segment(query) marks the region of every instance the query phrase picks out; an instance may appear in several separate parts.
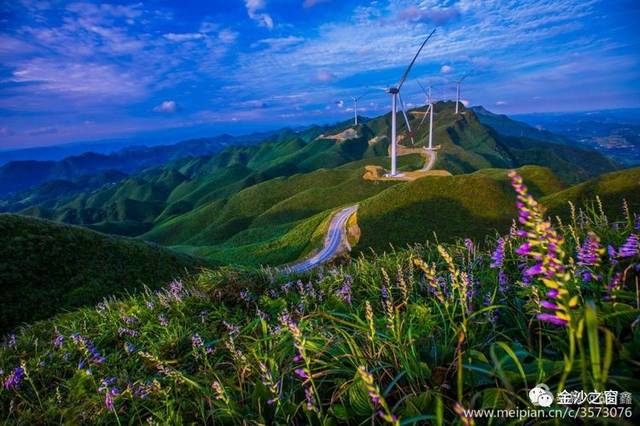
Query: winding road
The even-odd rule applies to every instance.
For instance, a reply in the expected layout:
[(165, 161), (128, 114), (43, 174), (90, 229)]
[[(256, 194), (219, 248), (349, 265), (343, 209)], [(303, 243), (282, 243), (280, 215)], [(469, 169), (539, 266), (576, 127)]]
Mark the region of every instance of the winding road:
[(341, 243), (346, 240), (346, 225), (350, 217), (357, 211), (358, 204), (343, 209), (336, 213), (331, 220), (326, 237), (325, 238), (323, 247), (319, 252), (312, 256), (295, 264), (289, 266), (285, 268), (288, 272), (299, 273), (307, 271), (326, 262), (335, 256), (342, 244)]

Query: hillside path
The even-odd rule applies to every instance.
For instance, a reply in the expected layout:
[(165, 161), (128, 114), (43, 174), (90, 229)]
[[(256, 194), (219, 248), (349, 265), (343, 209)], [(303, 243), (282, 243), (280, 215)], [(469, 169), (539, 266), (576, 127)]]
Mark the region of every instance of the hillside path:
[(346, 230), (346, 225), (350, 217), (357, 211), (358, 204), (343, 209), (336, 213), (331, 220), (324, 242), (323, 248), (314, 255), (306, 259), (285, 268), (289, 272), (299, 273), (307, 271), (332, 259), (343, 245), (342, 243), (347, 241)]

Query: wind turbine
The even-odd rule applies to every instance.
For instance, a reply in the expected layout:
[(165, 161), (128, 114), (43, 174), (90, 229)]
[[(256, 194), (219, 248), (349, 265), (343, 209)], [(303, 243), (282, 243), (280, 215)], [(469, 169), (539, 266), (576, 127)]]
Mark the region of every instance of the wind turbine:
[(357, 126), (358, 124), (358, 116), (357, 112), (358, 108), (358, 102), (361, 98), (365, 96), (365, 94), (363, 94), (357, 97), (355, 96), (351, 96), (352, 99), (354, 104), (354, 125)]
[(456, 81), (456, 108), (455, 113), (458, 114), (459, 112), (460, 94), (461, 84), (463, 80), (467, 78), (470, 74), (470, 72), (466, 73), (463, 77)]
[(427, 92), (420, 82), (418, 81), (419, 85), (427, 97), (427, 102), (428, 108), (419, 125), (420, 128), (426, 118), (427, 114), (430, 116), (429, 133), (429, 143), (428, 150), (433, 150), (433, 122), (434, 108), (432, 100), (432, 87), (430, 84)]
[(397, 85), (384, 89), (388, 93), (391, 95), (391, 171), (389, 176), (397, 176), (397, 166), (396, 157), (397, 153), (396, 126), (397, 103), (400, 99), (400, 105), (410, 134), (411, 136), (411, 130), (409, 124), (400, 95), (400, 91), (410, 72), (414, 64), (422, 50), (435, 31), (435, 28), (423, 42), (409, 65), (405, 71)]

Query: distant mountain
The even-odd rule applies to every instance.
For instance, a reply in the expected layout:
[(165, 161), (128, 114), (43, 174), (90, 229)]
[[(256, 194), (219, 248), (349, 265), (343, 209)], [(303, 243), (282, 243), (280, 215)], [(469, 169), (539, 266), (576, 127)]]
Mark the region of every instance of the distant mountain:
[(541, 113), (518, 115), (517, 119), (536, 127), (572, 139), (582, 146), (597, 150), (621, 163), (628, 165), (635, 165), (640, 164), (640, 109), (636, 108), (629, 109), (605, 110), (599, 111), (550, 113)]
[[(355, 127), (348, 121), (332, 126), (314, 126), (298, 131), (288, 130), (272, 135), (260, 144), (228, 146), (214, 155), (181, 158), (91, 190), (75, 193), (62, 191), (65, 195), (44, 201), (34, 191), (20, 194), (21, 204), (5, 204), (6, 209), (61, 222), (84, 225), (103, 232), (140, 237), (195, 254), (227, 262), (280, 264), (296, 258), (310, 248), (312, 232), (332, 210), (346, 203), (362, 202), (401, 182), (370, 182), (362, 179), (364, 165), (388, 166), (390, 114), (386, 114)], [(526, 137), (505, 136), (481, 122), (473, 109), (457, 115), (451, 102), (441, 102), (435, 105), (436, 115), (434, 139), (439, 148), (436, 168), (445, 169), (456, 175), (465, 175), (479, 170), (515, 168), (530, 164), (546, 167), (558, 189), (616, 169), (617, 165), (597, 152)], [(408, 111), (417, 147), (425, 144), (427, 127), (419, 125), (425, 108)], [(420, 168), (424, 158), (416, 154), (399, 158), (399, 166), (407, 170)], [(406, 146), (412, 146), (405, 125), (399, 125), (399, 141)], [(471, 201), (482, 191), (470, 185), (462, 185)], [(488, 177), (472, 178), (487, 183)]]
[(563, 144), (575, 145), (575, 141), (557, 134), (534, 127), (524, 122), (511, 118), (508, 115), (492, 113), (481, 106), (474, 106), (470, 108), (476, 115), (478, 119), (482, 124), (490, 127), (500, 134), (506, 136), (526, 138), (542, 141)]
[(191, 156), (207, 155), (218, 152), (227, 146), (237, 143), (248, 143), (247, 139), (241, 138), (237, 139), (229, 135), (221, 135), (214, 138), (207, 138), (184, 141), (173, 145), (166, 145), (151, 147), (142, 146), (130, 147), (108, 155), (88, 152), (75, 156), (68, 157), (58, 161), (13, 161), (0, 166), (0, 196), (26, 190), (44, 182), (55, 180), (65, 180), (70, 181), (81, 176), (107, 171), (116, 171), (129, 174), (176, 159)]
[(146, 286), (153, 288), (204, 266), (215, 266), (212, 262), (173, 252), (164, 248), (137, 240), (100, 234), (86, 229), (15, 215), (0, 214), (0, 287), (2, 294), (0, 301), (0, 334), (22, 322), (47, 318), (55, 314), (75, 307), (98, 303), (106, 296), (130, 293)]

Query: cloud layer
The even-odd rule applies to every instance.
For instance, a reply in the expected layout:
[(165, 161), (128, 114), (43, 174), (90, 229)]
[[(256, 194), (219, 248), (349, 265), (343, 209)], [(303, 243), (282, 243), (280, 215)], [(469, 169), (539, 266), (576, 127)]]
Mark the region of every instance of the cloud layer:
[(223, 130), (241, 132), (251, 126), (271, 127), (342, 120), (347, 109), (336, 102), (366, 93), (367, 114), (384, 113), (388, 107), (386, 95), (376, 88), (396, 83), (424, 36), (437, 26), (436, 34), (424, 50), (402, 92), (406, 103), (421, 104), (425, 97), (413, 79), (432, 84), (436, 99), (452, 98), (455, 80), (471, 71), (462, 88), (466, 100), (491, 106), (500, 112), (583, 109), (640, 105), (640, 60), (637, 54), (639, 11), (629, 0), (623, 0), (613, 9), (602, 0), (534, 0), (511, 2), (492, 0), (384, 0), (366, 1), (276, 0), (211, 1), (185, 6), (180, 2), (114, 4), (81, 0), (72, 3), (19, 0), (2, 4), (0, 34), (0, 147), (49, 143), (114, 136), (167, 127), (227, 126)]

